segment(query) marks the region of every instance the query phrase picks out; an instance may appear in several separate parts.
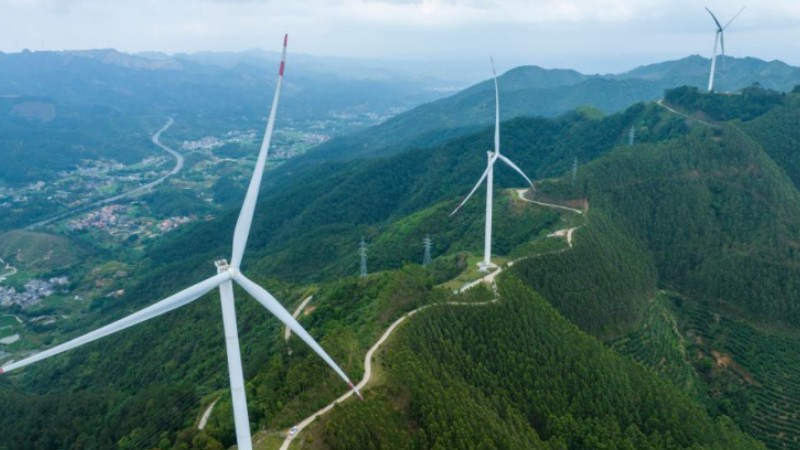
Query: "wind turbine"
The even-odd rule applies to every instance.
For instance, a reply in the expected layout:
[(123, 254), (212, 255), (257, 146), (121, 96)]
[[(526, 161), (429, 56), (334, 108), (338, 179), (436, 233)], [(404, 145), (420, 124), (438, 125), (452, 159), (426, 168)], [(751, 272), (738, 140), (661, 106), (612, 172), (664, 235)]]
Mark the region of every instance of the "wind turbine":
[(715, 23), (716, 27), (714, 46), (711, 62), (711, 66), (709, 78), (708, 89), (709, 93), (713, 91), (716, 63), (717, 52), (718, 46), (720, 46), (723, 63), (723, 67), (724, 69), (725, 58), (724, 32), (737, 17), (744, 11), (745, 7), (742, 7), (737, 14), (732, 17), (723, 27), (717, 18), (707, 6), (706, 9), (711, 16)]
[(531, 181), (520, 168), (515, 165), (512, 161), (500, 153), (500, 130), (499, 93), (496, 72), (493, 58), (490, 58), (492, 66), (493, 77), (494, 81), (496, 106), (495, 120), (494, 151), (487, 151), (488, 162), (486, 169), (476, 184), (465, 199), (461, 203), (450, 215), (454, 215), (471, 197), (486, 178), (487, 182), (486, 208), (485, 225), (484, 259), (479, 265), (480, 271), (484, 272), (488, 272), (490, 268), (498, 267), (491, 262), (492, 213), (493, 195), (493, 166), (497, 159), (501, 160), (521, 175), (528, 183), (531, 187), (531, 189), (535, 189)]
[(285, 35), (278, 77), (268, 122), (258, 157), (234, 231), (230, 264), (225, 259), (215, 262), (217, 274), (137, 312), (96, 330), (17, 362), (13, 362), (0, 368), (0, 374), (21, 368), (133, 326), (191, 303), (215, 288), (219, 288), (223, 319), (237, 442), (239, 450), (252, 450), (252, 444), (242, 368), (233, 292), (233, 281), (238, 284), (310, 346), (349, 386), (361, 399), (361, 394), (342, 370), (325, 351), (275, 298), (266, 290), (249, 279), (239, 270), (249, 234), (273, 130), (283, 77), (288, 36)]

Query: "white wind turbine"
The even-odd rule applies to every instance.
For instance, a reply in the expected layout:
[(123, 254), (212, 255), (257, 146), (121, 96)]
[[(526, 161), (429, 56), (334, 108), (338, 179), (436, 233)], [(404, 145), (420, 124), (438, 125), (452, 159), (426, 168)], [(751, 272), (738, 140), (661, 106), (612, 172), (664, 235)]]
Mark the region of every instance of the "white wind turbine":
[(714, 44), (714, 48), (711, 60), (711, 66), (708, 85), (708, 92), (713, 92), (716, 65), (716, 61), (718, 46), (721, 46), (721, 54), (723, 62), (723, 68), (725, 63), (725, 55), (724, 32), (737, 17), (744, 11), (745, 7), (742, 7), (737, 14), (732, 17), (723, 27), (716, 17), (707, 6), (706, 9), (711, 16), (715, 23), (716, 28)]
[(497, 267), (491, 261), (492, 217), (493, 191), (493, 167), (496, 160), (499, 159), (516, 171), (526, 180), (531, 187), (531, 189), (535, 189), (530, 179), (526, 176), (524, 172), (511, 161), (500, 153), (500, 130), (499, 93), (495, 68), (493, 59), (491, 59), (494, 82), (496, 104), (494, 146), (494, 151), (487, 151), (488, 161), (487, 168), (469, 194), (455, 210), (450, 215), (454, 215), (469, 199), (473, 195), (484, 180), (487, 180), (484, 255), (484, 259), (479, 265), (481, 272), (488, 272), (490, 268)]
[(239, 450), (252, 450), (252, 445), (242, 368), (232, 282), (237, 283), (303, 340), (361, 397), (360, 393), (342, 370), (309, 334), (271, 294), (245, 276), (239, 270), (249, 233), (273, 130), (283, 77), (288, 36), (285, 36), (278, 78), (266, 131), (241, 211), (236, 224), (233, 239), (231, 262), (221, 260), (216, 262), (217, 274), (131, 315), (84, 335), (25, 359), (3, 366), (0, 373), (15, 370), (125, 329), (188, 304), (214, 289), (219, 287), (224, 327), (229, 373), (237, 442)]

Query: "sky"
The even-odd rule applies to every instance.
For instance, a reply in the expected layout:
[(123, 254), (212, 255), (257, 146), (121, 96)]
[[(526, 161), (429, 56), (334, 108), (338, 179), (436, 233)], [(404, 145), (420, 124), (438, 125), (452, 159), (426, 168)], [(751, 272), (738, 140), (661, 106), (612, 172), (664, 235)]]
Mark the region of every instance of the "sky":
[[(723, 24), (744, 5), (726, 0), (473, 0), (0, 0), (0, 51), (112, 48), (127, 52), (152, 51), (170, 52), (237, 51), (258, 48), (278, 51), (284, 31), (290, 34), (291, 52), (319, 55), (400, 60), (426, 64), (484, 61), (489, 54), (494, 55), (500, 71), (524, 64), (576, 69), (586, 73), (620, 72), (645, 64), (697, 54), (711, 55), (715, 26), (703, 6), (711, 7)], [(759, 0), (758, 4), (749, 5), (726, 32), (727, 54), (780, 60), (800, 66), (800, 0)]]

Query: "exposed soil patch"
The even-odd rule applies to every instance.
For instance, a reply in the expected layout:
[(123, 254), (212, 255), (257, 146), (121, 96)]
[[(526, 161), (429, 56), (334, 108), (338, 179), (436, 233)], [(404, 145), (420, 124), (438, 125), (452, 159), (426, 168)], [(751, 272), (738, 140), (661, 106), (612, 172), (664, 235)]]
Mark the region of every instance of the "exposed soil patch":
[(754, 385), (758, 385), (758, 383), (751, 374), (733, 360), (729, 354), (717, 351), (711, 351), (715, 361), (717, 368), (729, 369), (738, 375), (749, 384)]

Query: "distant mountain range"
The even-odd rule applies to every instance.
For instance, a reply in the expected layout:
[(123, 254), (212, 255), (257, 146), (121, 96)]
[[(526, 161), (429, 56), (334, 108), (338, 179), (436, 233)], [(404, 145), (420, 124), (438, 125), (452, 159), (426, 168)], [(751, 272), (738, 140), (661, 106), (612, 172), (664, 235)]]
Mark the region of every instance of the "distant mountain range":
[[(621, 74), (599, 75), (586, 75), (572, 70), (546, 69), (536, 66), (524, 66), (513, 69), (498, 77), (502, 120), (520, 116), (541, 116), (554, 117), (585, 106), (609, 113), (620, 111), (637, 102), (661, 98), (665, 89), (686, 85), (704, 88), (708, 83), (709, 60), (696, 54), (682, 59), (643, 66)], [(423, 105), (399, 115), (378, 126), (350, 135), (331, 140), (294, 163), (299, 164), (312, 160), (341, 159), (390, 154), (410, 146), (427, 147), (439, 144), (456, 135), (466, 134), (493, 122), (494, 94), (492, 80), (486, 80), (447, 98)], [(719, 91), (734, 91), (757, 83), (768, 89), (787, 91), (800, 83), (800, 68), (777, 61), (768, 62), (754, 58), (737, 58), (727, 57), (718, 70), (715, 84)]]
[[(82, 159), (108, 158), (127, 163), (136, 162), (157, 152), (146, 136), (157, 130), (168, 116), (174, 116), (177, 122), (166, 138), (178, 141), (222, 134), (232, 130), (261, 129), (268, 113), (276, 75), (276, 65), (267, 65), (267, 59), (245, 58), (225, 64), (205, 63), (214, 59), (203, 55), (176, 57), (161, 55), (138, 56), (103, 48), (99, 50), (0, 54), (0, 159), (0, 182), (16, 184), (50, 179), (56, 172), (72, 168)], [(299, 60), (294, 67), (290, 59), (278, 121), (279, 128), (333, 135), (368, 126), (402, 111), (441, 96), (442, 82), (398, 75), (391, 78), (383, 74), (357, 79), (344, 72), (325, 69), (321, 66), (315, 71), (303, 69)], [(305, 68), (313, 66), (314, 60), (306, 57)], [(374, 73), (361, 69), (360, 74)]]
[[(228, 64), (212, 64), (214, 58), (188, 55), (181, 57), (146, 57), (118, 52), (112, 49), (54, 52), (26, 52), (0, 55), (0, 96), (31, 96), (71, 105), (99, 104), (113, 107), (128, 114), (185, 114), (193, 116), (210, 115), (230, 120), (259, 122), (266, 115), (275, 80), (275, 65), (266, 66), (266, 60), (247, 58)], [(325, 70), (309, 71), (293, 65), (290, 59), (283, 96), (288, 100), (282, 107), (281, 119), (289, 123), (313, 119), (325, 119), (328, 115), (364, 111), (367, 104), (370, 112), (378, 114), (389, 114), (439, 97), (442, 83), (401, 76), (366, 76), (358, 78), (341, 71)]]

